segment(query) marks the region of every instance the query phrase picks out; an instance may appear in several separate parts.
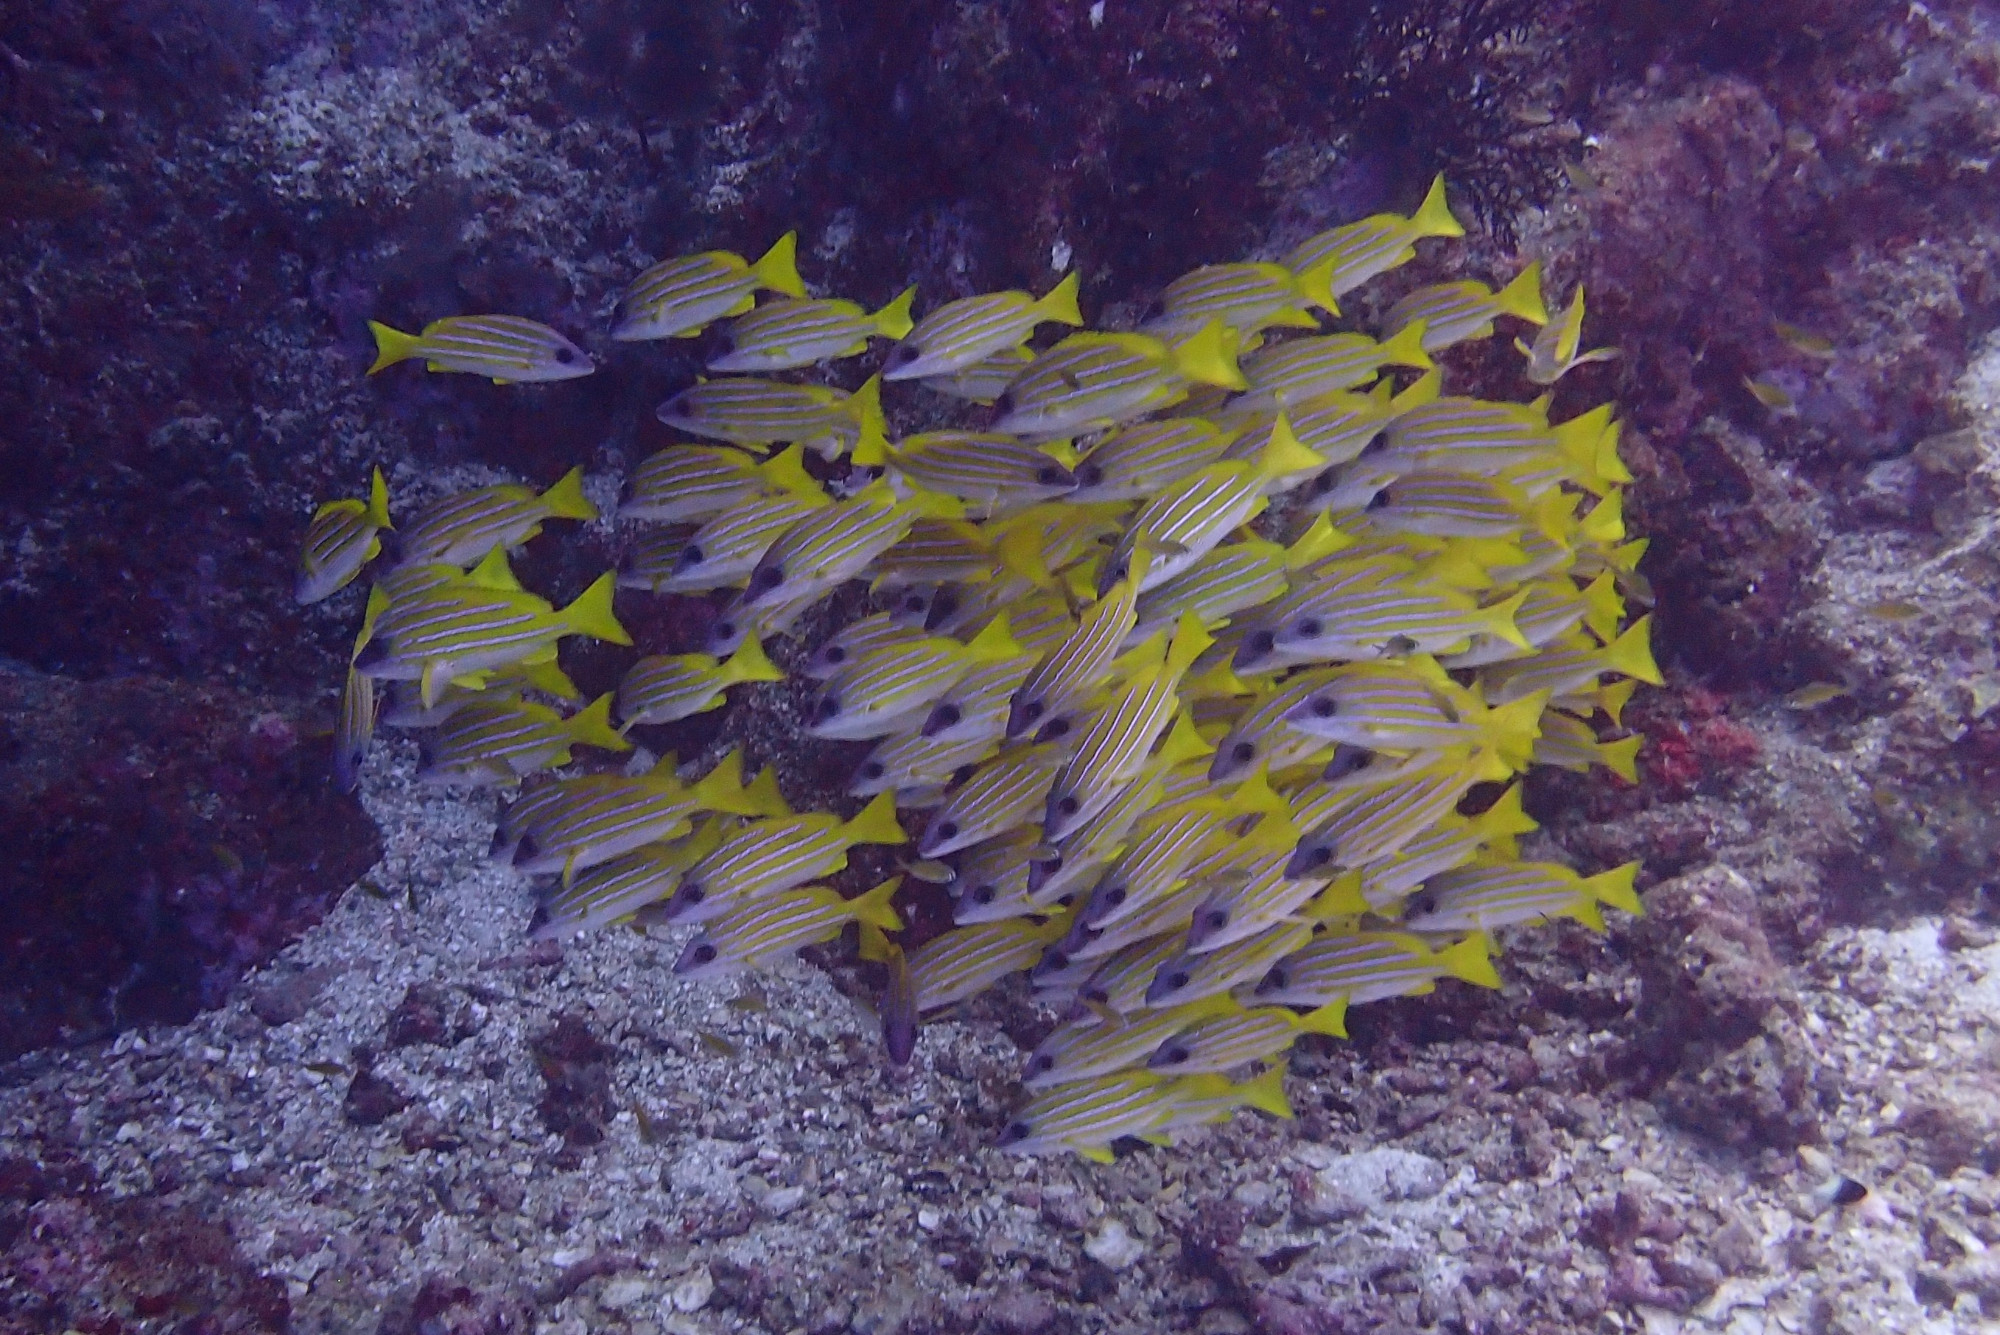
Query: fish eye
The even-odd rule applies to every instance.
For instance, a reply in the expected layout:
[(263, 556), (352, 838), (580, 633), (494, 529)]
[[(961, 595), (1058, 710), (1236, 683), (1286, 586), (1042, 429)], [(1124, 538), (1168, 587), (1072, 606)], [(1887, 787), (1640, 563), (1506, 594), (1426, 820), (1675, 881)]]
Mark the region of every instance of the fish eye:
[(1016, 1121), (1011, 1123), (1004, 1129), (999, 1138), (999, 1143), (1003, 1146), (1014, 1144), (1026, 1140), (1031, 1135), (1031, 1129), (1025, 1121)]
[(750, 581), (752, 595), (777, 588), (784, 580), (783, 566), (780, 564), (767, 567), (755, 573)]
[(1031, 723), (1039, 720), (1045, 711), (1045, 705), (1040, 702), (1029, 702), (1022, 707), (1022, 716), (1025, 721)]
[(1331, 697), (1322, 695), (1314, 698), (1311, 704), (1311, 710), (1314, 716), (1320, 718), (1330, 718), (1336, 716), (1339, 711), (1338, 703)]
[(1108, 891), (1105, 897), (1107, 905), (1115, 908), (1125, 902), (1128, 893), (1126, 888), (1121, 886)]
[(1289, 985), (1289, 972), (1284, 966), (1276, 966), (1269, 971), (1256, 990), (1261, 993), (1285, 990)]
[(1332, 491), (1335, 484), (1335, 479), (1331, 471), (1319, 475), (1312, 480), (1309, 486), (1310, 493), (1314, 496), (1322, 496)]
[(736, 625), (731, 621), (725, 620), (717, 623), (714, 632), (716, 639), (726, 640), (734, 637), (736, 633)]
[(940, 838), (951, 839), (958, 835), (960, 828), (956, 821), (946, 820), (939, 823), (935, 832)]
[(1058, 800), (1056, 805), (1059, 813), (1065, 816), (1072, 816), (1080, 809), (1080, 801), (1075, 796), (1064, 796)]
[(1073, 476), (1079, 488), (1086, 489), (1101, 485), (1104, 480), (1102, 467), (1095, 464), (1083, 464), (1075, 471)]
[(830, 664), (837, 664), (845, 661), (847, 654), (843, 647), (836, 645), (830, 645), (824, 652), (825, 661)]
[(690, 955), (696, 964), (706, 964), (712, 962), (717, 956), (718, 952), (715, 946), (706, 942), (695, 945)]
[(1211, 932), (1220, 930), (1227, 926), (1229, 919), (1228, 910), (1218, 908), (1209, 910), (1199, 915), (1198, 925)]
[(840, 712), (840, 704), (836, 698), (830, 696), (821, 700), (817, 709), (817, 718), (823, 721), (831, 718)]
[(1071, 730), (1071, 720), (1060, 717), (1050, 721), (1037, 736), (1037, 741), (1043, 742), (1056, 740), (1066, 735)]
[(1159, 1053), (1160, 1064), (1167, 1065), (1178, 1065), (1187, 1062), (1191, 1055), (1190, 1050), (1182, 1045), (1174, 1044), (1161, 1049)]
[(1254, 744), (1247, 741), (1240, 741), (1231, 748), (1231, 758), (1238, 763), (1247, 763), (1253, 759), (1256, 753)]
[(908, 343), (900, 343), (890, 350), (887, 359), (888, 365), (893, 369), (908, 365), (920, 355), (919, 349)]
[(1036, 1074), (1052, 1069), (1054, 1065), (1054, 1057), (1049, 1054), (1034, 1054), (1027, 1064), (1027, 1073), (1031, 1075)]
[(1319, 619), (1314, 617), (1308, 617), (1300, 620), (1295, 626), (1301, 637), (1316, 638), (1322, 633), (1323, 625)]
[(518, 865), (534, 860), (539, 855), (541, 847), (538, 840), (533, 835), (524, 835), (516, 846), (514, 862)]
[(691, 543), (681, 549), (676, 563), (680, 569), (685, 570), (702, 563), (705, 559), (702, 548), (697, 544)]
[(1434, 912), (1437, 906), (1435, 893), (1424, 891), (1410, 897), (1405, 904), (1403, 914), (1405, 918), (1416, 917), (1420, 918)]
[(956, 705), (944, 704), (939, 706), (933, 711), (924, 728), (924, 735), (929, 736), (954, 726), (961, 720), (962, 714)]
[(1276, 646), (1276, 635), (1269, 631), (1259, 631), (1254, 633), (1246, 640), (1245, 645), (1254, 653), (1261, 656), (1272, 652)]
[(561, 347), (555, 351), (554, 357), (557, 362), (565, 365), (572, 364), (576, 359), (576, 354), (571, 348)]
[(995, 409), (1004, 416), (1013, 412), (1016, 404), (1016, 397), (1011, 389), (1003, 392), (994, 402)]
[(903, 610), (910, 613), (920, 612), (926, 610), (928, 605), (923, 595), (919, 593), (913, 592), (904, 597)]
[(1369, 511), (1377, 511), (1388, 507), (1393, 502), (1389, 491), (1385, 490), (1376, 493), (1368, 502), (1365, 509)]
[(1036, 477), (1038, 482), (1045, 485), (1062, 485), (1070, 480), (1059, 467), (1051, 465), (1038, 470)]
[(978, 904), (991, 904), (996, 897), (997, 889), (993, 884), (987, 883), (974, 888), (969, 895)]
[(860, 770), (861, 776), (868, 781), (882, 778), (886, 771), (886, 767), (882, 762), (870, 760), (863, 763)]
[(1181, 969), (1173, 972), (1166, 976), (1167, 989), (1171, 991), (1177, 991), (1188, 986), (1192, 980), (1191, 972)]
[(683, 884), (680, 890), (680, 897), (685, 903), (694, 904), (701, 903), (705, 897), (705, 889), (698, 883)]
[(1331, 847), (1326, 845), (1311, 845), (1301, 850), (1307, 867), (1315, 868), (1323, 866), (1333, 858), (1333, 851)]

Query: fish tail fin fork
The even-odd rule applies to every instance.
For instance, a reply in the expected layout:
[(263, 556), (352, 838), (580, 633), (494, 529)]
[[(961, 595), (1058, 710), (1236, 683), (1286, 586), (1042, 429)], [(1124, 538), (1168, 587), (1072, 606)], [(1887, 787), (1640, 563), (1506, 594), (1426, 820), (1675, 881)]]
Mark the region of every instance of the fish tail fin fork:
[(610, 725), (610, 716), (613, 694), (607, 691), (568, 720), (568, 729), (573, 744), (591, 746), (615, 752), (632, 750), (632, 743)]
[(804, 299), (806, 292), (796, 266), (797, 233), (793, 231), (782, 235), (765, 254), (748, 267), (762, 287), (798, 299)]
[(882, 933), (902, 930), (902, 920), (890, 903), (902, 883), (902, 877), (896, 876), (883, 881), (849, 902), (849, 910), (865, 932), (872, 928), (877, 937), (886, 941)]
[(1052, 289), (1035, 303), (1037, 313), (1042, 320), (1072, 326), (1081, 326), (1083, 322), (1078, 301), (1080, 277), (1073, 269)]
[(785, 679), (785, 673), (770, 660), (762, 646), (760, 638), (754, 633), (747, 636), (735, 653), (720, 666), (720, 681), (725, 686), (748, 682), (780, 681)]
[(1403, 367), (1420, 371), (1430, 371), (1436, 369), (1435, 363), (1423, 347), (1423, 340), (1428, 327), (1427, 320), (1416, 320), (1379, 342), (1376, 352), (1383, 364)]
[(1300, 1028), (1302, 1032), (1341, 1038), (1347, 1037), (1344, 1019), (1349, 999), (1343, 995), (1301, 1017)]
[(615, 585), (615, 572), (606, 571), (567, 607), (560, 614), (573, 633), (624, 646), (633, 644), (632, 638), (616, 617), (613, 608)]
[(1609, 905), (1636, 916), (1643, 916), (1643, 907), (1637, 895), (1634, 882), (1641, 863), (1634, 861), (1585, 879), (1584, 884), (1596, 902)]
[(380, 322), (370, 320), (368, 326), (375, 339), (377, 355), (367, 372), (371, 377), (390, 366), (418, 356), (421, 340), (419, 336), (402, 332)]
[(1269, 1066), (1255, 1078), (1239, 1086), (1244, 1106), (1256, 1109), (1277, 1118), (1291, 1121), (1295, 1114), (1283, 1086), (1286, 1063), (1280, 1062)]
[(598, 509), (584, 494), (582, 488), (583, 468), (577, 465), (543, 493), (540, 499), (552, 517), (590, 521), (599, 517)]
[(1420, 237), (1461, 237), (1465, 234), (1463, 226), (1451, 213), (1446, 196), (1446, 182), (1441, 172), (1433, 181), (1425, 198), (1419, 207), (1410, 217), (1411, 229)]
[(1539, 326), (1548, 324), (1549, 316), (1543, 296), (1541, 281), (1542, 275), (1541, 264), (1538, 260), (1531, 263), (1513, 280), (1495, 294), (1495, 302), (1500, 312), (1512, 315)]
[(901, 291), (897, 297), (873, 314), (871, 318), (876, 332), (883, 337), (899, 340), (908, 335), (914, 327), (911, 311), (917, 288), (913, 285)]
[(1474, 933), (1449, 948), (1438, 952), (1436, 958), (1446, 975), (1480, 986), (1496, 989), (1503, 985), (1491, 960), (1491, 940), (1483, 933)]
[(1607, 648), (1605, 664), (1609, 670), (1650, 685), (1659, 686), (1665, 683), (1649, 646), (1651, 613), (1638, 619)]
[(844, 825), (841, 832), (843, 839), (850, 844), (896, 845), (908, 842), (908, 836), (896, 819), (895, 794), (891, 791), (878, 794), (853, 818)]

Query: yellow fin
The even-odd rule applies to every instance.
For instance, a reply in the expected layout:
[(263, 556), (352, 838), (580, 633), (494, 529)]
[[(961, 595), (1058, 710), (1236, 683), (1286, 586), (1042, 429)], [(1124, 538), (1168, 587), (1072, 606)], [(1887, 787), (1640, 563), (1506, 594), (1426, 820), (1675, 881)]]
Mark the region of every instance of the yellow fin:
[(1444, 974), (1479, 986), (1498, 989), (1501, 985), (1501, 981), (1491, 961), (1489, 939), (1482, 933), (1475, 933), (1452, 946), (1436, 953), (1434, 959)]
[[(1441, 393), (1442, 383), (1441, 372), (1434, 368), (1422, 375), (1407, 388), (1395, 396), (1390, 405), (1392, 415), (1400, 416), (1437, 399)], [(1419, 328), (1424, 323), (1420, 321), (1411, 328)]]
[(378, 354), (366, 373), (371, 376), (390, 366), (420, 355), (421, 337), (405, 333), (379, 322), (370, 320), (368, 326), (374, 337)]
[(755, 467), (768, 485), (778, 490), (804, 498), (824, 501), (826, 497), (824, 490), (803, 468), (803, 444), (794, 443)]
[(1596, 902), (1606, 904), (1637, 916), (1643, 916), (1644, 911), (1633, 884), (1641, 863), (1634, 861), (1584, 879), (1582, 885)]
[(1298, 1018), (1298, 1027), (1303, 1032), (1342, 1038), (1347, 1037), (1344, 1020), (1349, 999), (1344, 995)]
[(902, 883), (902, 877), (898, 876), (884, 880), (861, 895), (847, 902), (847, 908), (857, 922), (878, 932), (899, 931), (903, 926), (902, 920), (891, 905), (891, 900)]
[(890, 845), (906, 843), (909, 838), (897, 821), (894, 792), (884, 792), (873, 799), (852, 819), (841, 826), (841, 837), (849, 844), (873, 844)]
[(368, 519), (380, 528), (393, 528), (389, 512), (389, 502), (386, 481), (379, 466), (372, 470), (370, 492), (365, 512)]
[[(1331, 288), (1332, 278), (1340, 262), (1340, 256), (1334, 255), (1304, 271), (1295, 273), (1294, 277), (1300, 294), (1310, 303), (1337, 317), (1340, 311)], [(1302, 319), (1300, 327), (1314, 327), (1317, 322), (1308, 315)]]
[(582, 492), (583, 468), (577, 465), (541, 494), (540, 500), (550, 516), (585, 521), (596, 520), (599, 515), (598, 509)]
[(1516, 783), (1509, 786), (1486, 811), (1469, 820), (1483, 841), (1507, 835), (1526, 833), (1538, 828), (1538, 823), (1524, 812), (1522, 785)]
[(615, 572), (607, 571), (558, 614), (573, 633), (587, 636), (614, 644), (628, 646), (634, 641), (617, 619), (613, 610)]
[(1189, 761), (1212, 755), (1215, 748), (1202, 738), (1187, 714), (1183, 711), (1177, 717), (1165, 740), (1155, 754), (1154, 760), (1163, 769), (1171, 769)]
[(1237, 1086), (1235, 1091), (1241, 1098), (1243, 1106), (1253, 1108), (1278, 1118), (1289, 1120), (1294, 1117), (1294, 1112), (1283, 1087), (1284, 1063), (1280, 1062), (1269, 1066), (1258, 1076)]
[(749, 266), (749, 271), (762, 287), (798, 299), (806, 298), (806, 290), (796, 268), (797, 233), (793, 231), (782, 235), (765, 254)]
[(1607, 648), (1605, 662), (1606, 669), (1654, 686), (1664, 685), (1663, 678), (1650, 651), (1649, 642), (1651, 614), (1640, 618)]
[(1017, 657), (1023, 653), (1023, 649), (1010, 633), (1008, 613), (1002, 612), (965, 646), (967, 659), (974, 663), (1000, 661)]
[(1053, 288), (1033, 305), (1039, 319), (1077, 327), (1083, 324), (1078, 301), (1080, 279), (1077, 271), (1071, 271)]
[(1257, 469), (1260, 476), (1273, 479), (1291, 474), (1325, 467), (1327, 459), (1300, 443), (1285, 414), (1281, 410), (1273, 424), (1270, 437), (1258, 460)]
[(1220, 319), (1212, 319), (1195, 333), (1171, 348), (1171, 362), (1174, 370), (1187, 380), (1241, 391), (1249, 388), (1248, 382), (1235, 362), (1235, 340)]
[(879, 374), (873, 375), (847, 398), (844, 409), (859, 426), (860, 435), (853, 449), (857, 455), (864, 449), (886, 450), (886, 424), (881, 404), (880, 393), (881, 379)]
[(717, 681), (723, 687), (745, 682), (780, 681), (785, 679), (785, 674), (768, 657), (758, 636), (754, 633), (747, 636), (734, 654), (719, 666)]
[(632, 750), (632, 744), (610, 726), (609, 717), (613, 694), (606, 692), (567, 720), (565, 726), (573, 743), (619, 752)]
[(1377, 344), (1376, 354), (1381, 364), (1405, 367), (1422, 371), (1436, 370), (1435, 363), (1423, 347), (1423, 337), (1427, 330), (1427, 321), (1418, 319)]
[(1541, 288), (1541, 264), (1538, 260), (1531, 263), (1512, 281), (1494, 295), (1494, 300), (1500, 312), (1513, 315), (1539, 326), (1547, 323), (1549, 318)]
[(869, 317), (879, 335), (887, 338), (900, 340), (908, 334), (915, 325), (910, 313), (917, 289), (912, 285), (899, 294), (896, 298)]
[(1629, 737), (1600, 745), (1597, 757), (1598, 762), (1626, 783), (1634, 784), (1638, 782), (1636, 759), (1644, 740), (1643, 735), (1635, 734)]
[(1445, 177), (1440, 173), (1434, 179), (1423, 201), (1409, 219), (1410, 230), (1418, 237), (1462, 237), (1465, 233), (1462, 225), (1452, 214), (1447, 203)]

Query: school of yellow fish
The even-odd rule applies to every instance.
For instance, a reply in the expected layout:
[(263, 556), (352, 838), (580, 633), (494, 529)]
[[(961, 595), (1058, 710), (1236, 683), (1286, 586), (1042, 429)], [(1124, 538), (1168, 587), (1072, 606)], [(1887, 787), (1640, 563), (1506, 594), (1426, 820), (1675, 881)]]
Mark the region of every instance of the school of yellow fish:
[[(451, 496), (392, 526), (386, 487), (320, 507), (306, 539), (296, 596), (317, 602), (369, 571), (373, 581), (342, 704), (335, 778), (351, 789), (377, 724), (421, 728), (425, 778), (520, 789), (500, 817), (493, 855), (546, 882), (533, 933), (556, 938), (618, 922), (692, 930), (675, 969), (695, 977), (763, 966), (858, 925), (862, 954), (883, 964), (882, 1024), (893, 1057), (908, 1060), (922, 1022), (1018, 973), (1063, 1022), (1025, 1061), (1027, 1100), (1001, 1138), (1007, 1149), (1106, 1157), (1123, 1136), (1164, 1143), (1246, 1106), (1285, 1116), (1285, 1052), (1302, 1034), (1341, 1034), (1348, 1007), (1431, 990), (1444, 977), (1494, 987), (1493, 931), (1564, 915), (1601, 929), (1603, 905), (1638, 913), (1633, 864), (1591, 876), (1519, 857), (1521, 772), (1535, 762), (1632, 777), (1638, 738), (1608, 740), (1636, 683), (1658, 683), (1645, 618), (1627, 616), (1641, 552), (1622, 522), (1619, 426), (1609, 404), (1552, 423), (1547, 397), (1519, 404), (1449, 395), (1437, 355), (1510, 321), (1534, 387), (1614, 352), (1582, 349), (1583, 294), (1550, 320), (1535, 265), (1501, 288), (1463, 281), (1417, 288), (1391, 306), (1376, 333), (1326, 331), (1343, 295), (1413, 258), (1419, 240), (1462, 236), (1439, 181), (1412, 215), (1377, 215), (1308, 239), (1281, 262), (1207, 265), (1173, 282), (1137, 331), (1053, 333), (1083, 324), (1074, 274), (1042, 296), (1009, 291), (952, 301), (913, 321), (911, 291), (879, 310), (805, 295), (789, 235), (755, 262), (721, 251), (669, 260), (639, 276), (618, 306), (612, 340), (693, 337), (726, 320), (712, 373), (659, 407), (660, 421), (691, 436), (635, 469), (618, 514), (639, 531), (622, 565), (560, 609), (519, 586), (506, 555), (551, 521), (596, 518), (575, 471), (545, 491), (505, 484)], [(627, 730), (722, 706), (733, 685), (782, 677), (764, 647), (824, 596), (862, 579), (880, 610), (785, 658), (822, 685), (806, 725), (816, 737), (874, 743), (853, 773), (857, 815), (790, 811), (769, 771), (746, 781), (737, 752), (692, 782), (667, 758), (649, 772), (548, 776), (582, 747), (628, 751)], [(377, 324), (378, 371), (406, 359), (507, 383), (570, 379), (595, 369), (589, 354), (553, 329), (515, 316), (441, 319), (414, 336)], [(638, 659), (614, 693), (583, 704), (556, 657), (567, 636), (631, 643), (612, 608), (614, 588), (726, 596), (707, 652)], [(890, 439), (881, 401), (885, 381), (959, 399), (984, 425)], [(895, 900), (906, 877), (946, 887), (957, 925), (905, 950)], [(860, 844), (898, 847), (904, 874), (850, 899), (823, 884)], [(888, 340), (879, 372), (854, 392), (768, 377), (867, 353)]]

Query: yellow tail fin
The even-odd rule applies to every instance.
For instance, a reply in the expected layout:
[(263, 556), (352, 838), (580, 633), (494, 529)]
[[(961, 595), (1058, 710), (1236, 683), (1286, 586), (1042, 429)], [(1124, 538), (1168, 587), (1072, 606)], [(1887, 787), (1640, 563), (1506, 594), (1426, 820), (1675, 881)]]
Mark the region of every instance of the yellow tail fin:
[(1322, 309), (1337, 317), (1340, 313), (1331, 285), (1333, 276), (1339, 265), (1339, 256), (1333, 256), (1307, 269), (1294, 275), (1299, 292), (1309, 303)]
[(1319, 469), (1326, 466), (1326, 459), (1301, 443), (1293, 431), (1285, 414), (1281, 410), (1272, 427), (1270, 438), (1260, 456), (1257, 466), (1260, 476), (1273, 479), (1296, 473)]
[(886, 423), (881, 405), (880, 392), (881, 380), (878, 374), (872, 376), (859, 388), (852, 393), (846, 403), (846, 412), (858, 424), (860, 431), (854, 450), (856, 458), (864, 451), (886, 453)]
[(1193, 335), (1172, 347), (1172, 367), (1187, 380), (1241, 391), (1249, 388), (1248, 382), (1235, 361), (1237, 340), (1219, 319), (1212, 319)]
[(718, 682), (724, 687), (745, 682), (780, 681), (785, 679), (785, 674), (768, 658), (757, 635), (750, 633), (734, 654), (719, 667)]
[(899, 340), (907, 335), (915, 325), (910, 313), (917, 289), (914, 285), (907, 288), (894, 299), (870, 317), (876, 333), (884, 337)]
[(607, 571), (558, 614), (573, 633), (628, 647), (634, 641), (616, 617), (613, 608), (616, 572)]
[[(1440, 396), (1442, 383), (1441, 374), (1434, 366), (1394, 398), (1390, 406), (1393, 415), (1399, 416), (1436, 400)], [(1418, 321), (1409, 328), (1421, 329), (1424, 321)]]
[(892, 845), (907, 843), (908, 837), (897, 821), (894, 794), (890, 792), (884, 792), (873, 799), (852, 819), (841, 827), (842, 838), (849, 844), (869, 844)]
[(1078, 300), (1080, 277), (1073, 269), (1052, 289), (1033, 305), (1040, 320), (1080, 327), (1083, 323)]
[(1344, 995), (1300, 1017), (1298, 1024), (1302, 1032), (1342, 1038), (1348, 1037), (1343, 1021), (1349, 1000)]
[(1171, 769), (1181, 764), (1213, 754), (1214, 747), (1203, 739), (1186, 713), (1182, 712), (1177, 717), (1165, 740), (1154, 756), (1155, 763), (1162, 769)]
[(1526, 833), (1538, 828), (1538, 823), (1524, 812), (1521, 784), (1516, 783), (1508, 787), (1487, 811), (1471, 819), (1471, 824), (1479, 833), (1483, 841), (1514, 834)]
[(976, 663), (1002, 661), (1020, 656), (1024, 650), (1011, 634), (1008, 615), (1003, 612), (978, 633), (966, 647), (968, 661)]
[(1377, 353), (1381, 364), (1399, 366), (1424, 371), (1436, 370), (1435, 363), (1423, 347), (1423, 338), (1427, 329), (1427, 321), (1419, 320), (1411, 323), (1377, 345)]
[(1537, 260), (1528, 265), (1516, 278), (1495, 294), (1495, 302), (1499, 312), (1516, 316), (1539, 326), (1547, 323), (1549, 318), (1541, 288), (1541, 263)]
[(1593, 899), (1637, 916), (1642, 916), (1644, 911), (1633, 884), (1641, 863), (1634, 861), (1585, 879), (1581, 882)]
[(572, 469), (543, 493), (540, 499), (550, 516), (587, 521), (596, 520), (599, 515), (598, 509), (582, 492), (583, 468), (579, 466)]
[(776, 491), (818, 501), (827, 499), (823, 488), (803, 468), (803, 445), (795, 442), (756, 467), (767, 486)]
[(1436, 953), (1435, 958), (1443, 974), (1480, 986), (1498, 989), (1501, 985), (1501, 981), (1491, 961), (1489, 939), (1482, 933), (1476, 933), (1448, 948)]
[(897, 876), (881, 882), (860, 896), (848, 901), (848, 909), (856, 922), (878, 933), (902, 930), (902, 920), (891, 905), (891, 901), (902, 883), (902, 878)]
[(802, 300), (807, 294), (796, 267), (797, 232), (787, 232), (760, 258), (749, 266), (751, 273), (762, 287)]
[(1520, 632), (1515, 623), (1515, 617), (1526, 600), (1529, 590), (1521, 589), (1510, 598), (1499, 604), (1481, 610), (1480, 617), (1482, 630), (1523, 650), (1532, 651), (1533, 647)]
[(1664, 685), (1663, 678), (1650, 651), (1649, 642), (1651, 614), (1640, 618), (1607, 648), (1605, 659), (1606, 669), (1654, 686)]
[(630, 751), (633, 745), (611, 726), (609, 719), (613, 696), (608, 691), (566, 721), (566, 729), (573, 743), (617, 752)]
[(1289, 1120), (1295, 1115), (1282, 1083), (1286, 1063), (1280, 1062), (1268, 1067), (1255, 1078), (1235, 1087), (1243, 1106), (1265, 1112), (1274, 1117)]
[(366, 514), (370, 522), (382, 528), (393, 528), (389, 512), (389, 502), (386, 481), (379, 466), (372, 470), (369, 499), (367, 503)]
[(1418, 237), (1461, 237), (1465, 234), (1463, 227), (1451, 213), (1447, 202), (1444, 176), (1440, 173), (1434, 180), (1420, 206), (1409, 218), (1410, 229)]
[(1639, 733), (1629, 737), (1604, 744), (1599, 748), (1597, 761), (1625, 782), (1634, 784), (1638, 782), (1636, 759), (1644, 739)]
[(377, 356), (366, 373), (371, 376), (390, 366), (420, 356), (421, 340), (420, 336), (404, 333), (382, 323), (370, 320), (368, 325), (375, 338)]

